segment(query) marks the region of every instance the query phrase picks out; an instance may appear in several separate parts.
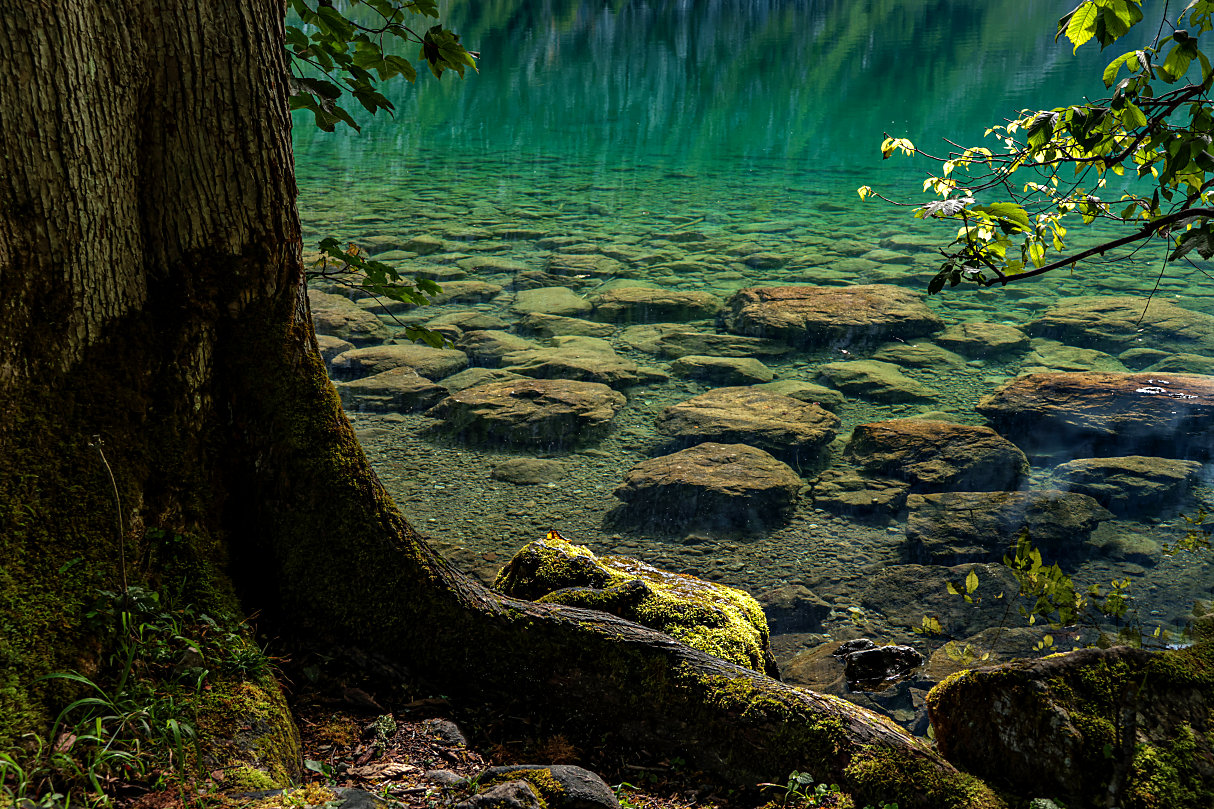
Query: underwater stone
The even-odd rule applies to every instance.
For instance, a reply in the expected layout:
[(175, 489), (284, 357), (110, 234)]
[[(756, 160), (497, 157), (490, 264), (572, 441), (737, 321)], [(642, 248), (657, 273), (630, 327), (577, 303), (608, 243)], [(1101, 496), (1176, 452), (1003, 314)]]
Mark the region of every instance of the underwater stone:
[(592, 298), (591, 302), (594, 306), (593, 317), (597, 320), (633, 323), (651, 323), (659, 321), (682, 321), (712, 318), (721, 310), (723, 303), (717, 296), (703, 291), (662, 289), (629, 285), (608, 290)]
[(404, 345), (385, 345), (354, 349), (339, 355), (332, 360), (331, 368), (335, 378), (348, 379), (376, 374), (399, 367), (411, 368), (428, 379), (437, 380), (463, 369), (468, 365), (467, 357), (463, 352), (450, 349), (439, 349), (423, 345), (408, 344)]
[(496, 367), (501, 363), (502, 357), (513, 352), (541, 348), (537, 344), (502, 330), (474, 330), (463, 333), (456, 342), (456, 347), (467, 354), (470, 364), (475, 366)]
[(659, 414), (656, 425), (659, 432), (678, 440), (685, 445), (710, 441), (721, 443), (742, 443), (761, 448), (776, 455), (794, 456), (808, 460), (834, 439), (840, 424), (838, 417), (817, 405), (751, 387), (726, 387), (713, 390), (666, 408)]
[(554, 286), (520, 290), (516, 295), (515, 300), (511, 306), (512, 311), (524, 315), (534, 313), (573, 316), (589, 313), (593, 307), (590, 303), (565, 286)]
[(1184, 352), (1214, 356), (1214, 315), (1189, 310), (1157, 298), (1147, 302), (1144, 298), (1131, 296), (1083, 296), (1059, 301), (1043, 315), (1027, 325), (1026, 330), (1031, 336), (1051, 339), (1117, 354), (1133, 348), (1150, 348), (1175, 353)]
[(944, 323), (924, 303), (922, 294), (891, 285), (872, 284), (841, 287), (789, 286), (777, 287), (754, 287), (741, 290), (726, 302), (723, 320), (726, 329), (739, 334), (780, 339), (798, 346), (843, 346), (880, 343), (888, 339), (920, 337), (942, 329)]
[(911, 494), (907, 502), (909, 512), (906, 531), (911, 557), (919, 561), (949, 564), (998, 560), (1007, 553), (1020, 531), (1027, 529), (1033, 543), (1049, 559), (1075, 556), (1099, 522), (1112, 518), (1112, 514), (1087, 495), (1053, 490), (1038, 490), (1027, 492), (949, 492), (937, 494)]
[(533, 485), (559, 481), (565, 479), (571, 471), (571, 465), (558, 460), (530, 458), (513, 458), (498, 463), (489, 475), (494, 479), (518, 485)]
[(1166, 506), (1176, 506), (1187, 492), (1194, 477), (1203, 466), (1198, 462), (1143, 456), (1124, 456), (1075, 460), (1060, 465), (1053, 470), (1057, 487), (1086, 494), (1119, 516), (1136, 517), (1157, 512)]
[(368, 312), (347, 297), (310, 290), (308, 294), (314, 327), (318, 334), (329, 335), (356, 345), (380, 344), (390, 337), (390, 330), (372, 313)]
[(519, 331), (536, 334), (542, 337), (567, 336), (584, 336), (600, 338), (607, 338), (615, 333), (616, 327), (610, 324), (596, 323), (578, 318), (538, 313), (532, 313), (523, 317), (517, 325)]
[(336, 386), (346, 410), (408, 412), (428, 409), (449, 394), (447, 389), (423, 377), (410, 367), (400, 367), (349, 382), (337, 382)]
[(1089, 372), (1093, 371), (1110, 372), (1127, 372), (1128, 368), (1117, 358), (1104, 352), (1088, 348), (1081, 348), (1050, 340), (1035, 338), (1031, 341), (1031, 351), (1023, 359), (1023, 372)]
[(759, 384), (753, 387), (790, 397), (804, 402), (817, 404), (825, 409), (836, 412), (846, 403), (846, 398), (838, 391), (821, 385), (800, 380), (786, 379)]
[(467, 440), (484, 440), (532, 446), (558, 447), (584, 440), (605, 429), (626, 400), (623, 395), (602, 384), (581, 381), (528, 379), (520, 381), (493, 382), (456, 392), (430, 410), (427, 415), (445, 420), (447, 428)]
[(845, 393), (876, 402), (896, 403), (934, 400), (940, 396), (940, 392), (905, 375), (897, 365), (877, 360), (856, 360), (851, 361), (827, 363), (819, 367), (819, 374)]
[(845, 457), (866, 471), (907, 481), (915, 492), (958, 490), (966, 491), (1014, 490), (1028, 469), (1027, 459), (1021, 450), (990, 428), (920, 418), (900, 419), (857, 425), (845, 450)]
[(672, 365), (672, 371), (677, 375), (699, 380), (710, 384), (733, 385), (771, 381), (775, 376), (774, 372), (760, 361), (752, 358), (717, 357), (697, 355), (689, 355), (678, 358)]
[(1029, 338), (1021, 329), (1005, 324), (982, 322), (969, 322), (951, 326), (933, 338), (936, 343), (971, 358), (982, 358), (994, 355), (1000, 355), (1026, 349), (1029, 344)]
[(889, 518), (903, 510), (911, 485), (905, 481), (860, 475), (855, 469), (827, 469), (811, 482), (810, 496), (813, 506), (835, 514), (861, 518)]
[(1108, 456), (1143, 455), (1203, 460), (1214, 456), (1214, 377), (1176, 374), (1124, 374), (1091, 372), (1087, 373), (1039, 373), (1015, 377), (981, 400), (975, 409), (987, 418), (995, 429), (1030, 454), (1061, 459)]
[(505, 354), (501, 360), (507, 370), (535, 378), (555, 378), (596, 382), (619, 388), (633, 386), (643, 381), (635, 363), (618, 355), (609, 342), (598, 338), (578, 336), (559, 336), (552, 338), (552, 348), (536, 348)]
[(614, 494), (626, 503), (610, 515), (613, 521), (636, 525), (655, 525), (674, 529), (696, 527), (734, 527), (756, 529), (788, 521), (803, 482), (791, 468), (762, 450), (742, 444), (723, 444), (710, 442), (677, 452), (643, 461), (632, 468)]
[[(1009, 569), (1001, 564), (971, 563), (953, 566), (908, 564), (891, 566), (877, 571), (867, 578), (859, 598), (860, 606), (880, 613), (888, 623), (910, 629), (921, 628), (925, 615), (938, 619), (945, 636), (964, 637), (1001, 624), (1008, 619), (1009, 609), (1015, 614), (1019, 603), (1014, 601), (1009, 605), (1008, 601), (1019, 588)], [(971, 571), (977, 575), (979, 582), (972, 605), (946, 590), (950, 583), (960, 592), (966, 592), (965, 581)], [(1003, 599), (995, 598), (1000, 592), (1005, 594)]]
[(326, 334), (317, 334), (317, 339), (318, 345), (322, 358), (327, 363), (331, 361), (334, 357), (356, 347), (353, 344), (340, 338)]

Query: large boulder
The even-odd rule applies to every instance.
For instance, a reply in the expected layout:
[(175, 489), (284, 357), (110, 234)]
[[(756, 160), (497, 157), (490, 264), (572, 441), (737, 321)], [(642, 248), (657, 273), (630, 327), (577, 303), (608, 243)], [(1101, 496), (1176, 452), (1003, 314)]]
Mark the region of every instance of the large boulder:
[[(860, 596), (861, 607), (882, 614), (884, 623), (911, 629), (922, 629), (924, 617), (938, 620), (942, 634), (954, 637), (965, 637), (989, 628), (1001, 626), (1012, 615), (1019, 619), (1016, 602), (1008, 602), (1019, 588), (1010, 570), (1002, 564), (970, 564), (950, 566), (909, 564), (892, 566), (879, 570), (867, 578)], [(966, 580), (972, 572), (977, 577), (978, 587), (970, 593), (970, 603), (949, 590), (950, 584), (957, 593), (967, 593)]]
[(1189, 490), (1192, 481), (1202, 466), (1199, 462), (1144, 456), (1124, 456), (1118, 457), (1074, 460), (1060, 465), (1053, 470), (1057, 487), (1086, 494), (1118, 516), (1137, 517), (1157, 511), (1165, 507), (1177, 505)]
[(1049, 797), (1075, 809), (1093, 809), (1116, 806), (1126, 809), (1206, 809), (1214, 804), (1214, 646), (1209, 640), (1185, 649), (1154, 652), (1126, 647), (1082, 650), (1032, 661), (1021, 661), (968, 670), (949, 677), (929, 693), (927, 703), (940, 754), (957, 766), (1023, 799)]
[(935, 342), (944, 347), (971, 358), (997, 357), (1026, 349), (1029, 345), (1029, 338), (1022, 330), (1010, 325), (978, 321), (952, 325), (933, 338)]
[(656, 420), (658, 431), (685, 444), (701, 443), (706, 441), (722, 443), (742, 443), (761, 448), (778, 456), (812, 457), (833, 440), (840, 424), (838, 417), (817, 405), (750, 387), (743, 386), (719, 388), (665, 408)]
[(552, 348), (534, 348), (507, 353), (501, 357), (501, 363), (508, 371), (535, 378), (577, 380), (595, 382), (618, 388), (639, 384), (644, 380), (635, 363), (617, 354), (611, 344), (601, 338), (574, 336), (552, 337)]
[(835, 514), (864, 519), (883, 519), (895, 516), (904, 508), (910, 487), (909, 483), (899, 480), (860, 474), (857, 470), (849, 468), (832, 468), (824, 471), (811, 482), (810, 496), (813, 506)]
[(990, 428), (924, 419), (897, 419), (859, 425), (854, 429), (844, 455), (864, 471), (907, 481), (915, 492), (950, 491), (982, 491), (1015, 489), (1028, 468), (1027, 458), (1017, 447)]
[(1038, 490), (1027, 492), (954, 492), (909, 496), (907, 502), (909, 511), (906, 532), (912, 560), (941, 564), (953, 564), (999, 560), (1008, 552), (1020, 532), (1027, 529), (1031, 540), (1047, 558), (1074, 557), (1099, 522), (1112, 518), (1112, 514), (1087, 495), (1053, 490)]
[(1157, 297), (1149, 299), (1133, 296), (1083, 296), (1062, 300), (1026, 327), (1030, 336), (1051, 339), (1115, 354), (1131, 349), (1143, 347), (1174, 353), (1186, 352), (1204, 355), (1214, 355), (1214, 315), (1186, 309)]
[(820, 376), (845, 393), (875, 402), (890, 403), (928, 401), (938, 398), (939, 392), (905, 375), (899, 366), (877, 360), (856, 360), (827, 363), (818, 368)]
[(556, 603), (604, 611), (659, 630), (695, 648), (741, 666), (778, 676), (778, 670), (770, 651), (768, 625), (762, 609), (753, 597), (739, 590), (686, 575), (664, 571), (632, 558), (614, 556), (598, 557), (586, 547), (570, 543), (553, 531), (544, 539), (527, 544), (500, 572), (493, 586), (505, 595), (548, 603)]
[(382, 343), (391, 336), (389, 329), (377, 316), (367, 311), (348, 298), (315, 290), (309, 290), (308, 294), (315, 331), (319, 334), (332, 336), (349, 342), (355, 345), (370, 345)]
[(346, 351), (334, 358), (330, 364), (333, 376), (338, 379), (350, 379), (378, 374), (394, 368), (408, 367), (430, 380), (437, 381), (468, 366), (468, 358), (463, 352), (450, 349), (439, 349), (424, 345), (405, 344), (373, 346)]
[(584, 440), (604, 431), (626, 401), (623, 395), (602, 384), (581, 381), (528, 379), (488, 383), (456, 392), (431, 409), (427, 415), (443, 419), (448, 429), (471, 441), (486, 440), (510, 444), (546, 447), (564, 446)]
[(594, 305), (593, 317), (597, 320), (613, 322), (644, 323), (697, 320), (714, 317), (721, 309), (723, 304), (720, 298), (710, 293), (697, 290), (681, 290), (635, 286), (613, 288), (593, 297), (590, 302)]
[(1146, 455), (1203, 460), (1214, 456), (1214, 377), (1172, 374), (1165, 375), (1088, 372), (1029, 374), (1012, 379), (981, 400), (976, 408), (996, 430), (1032, 455), (1052, 456), (1060, 459), (1128, 455)]
[(674, 453), (646, 460), (634, 466), (614, 493), (625, 504), (613, 513), (613, 520), (625, 523), (678, 529), (695, 526), (758, 529), (785, 521), (790, 517), (803, 481), (791, 468), (762, 450), (742, 444), (722, 444), (709, 442)]
[(838, 287), (794, 286), (745, 288), (733, 295), (726, 303), (723, 319), (726, 329), (740, 334), (781, 339), (797, 346), (831, 346), (874, 345), (893, 338), (912, 338), (927, 335), (944, 327), (940, 318), (927, 307), (921, 294), (896, 286), (875, 284)]

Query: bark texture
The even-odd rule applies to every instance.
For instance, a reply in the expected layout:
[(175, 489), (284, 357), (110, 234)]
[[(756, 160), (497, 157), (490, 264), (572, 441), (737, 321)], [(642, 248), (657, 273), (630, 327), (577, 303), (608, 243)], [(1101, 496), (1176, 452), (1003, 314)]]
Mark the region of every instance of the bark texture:
[[(146, 0), (118, 5), (100, 0), (0, 1), (0, 48), (13, 66), (0, 76), (0, 508), (0, 743), (40, 724), (64, 697), (30, 682), (51, 669), (88, 667), (98, 654), (81, 627), (91, 594), (126, 575), (203, 604), (225, 600), (233, 579), (248, 607), (260, 607), (307, 632), (362, 645), (446, 684), (455, 698), (507, 702), (586, 747), (613, 742), (681, 756), (716, 778), (742, 785), (783, 778), (794, 768), (840, 783), (862, 799), (898, 800), (903, 807), (998, 806), (984, 786), (960, 774), (889, 722), (844, 702), (785, 685), (687, 648), (664, 635), (596, 612), (516, 601), (492, 594), (441, 560), (398, 512), (368, 466), (319, 360), (304, 292), (281, 43), (283, 4), (277, 0)], [(122, 510), (120, 525), (102, 456), (115, 473)]]

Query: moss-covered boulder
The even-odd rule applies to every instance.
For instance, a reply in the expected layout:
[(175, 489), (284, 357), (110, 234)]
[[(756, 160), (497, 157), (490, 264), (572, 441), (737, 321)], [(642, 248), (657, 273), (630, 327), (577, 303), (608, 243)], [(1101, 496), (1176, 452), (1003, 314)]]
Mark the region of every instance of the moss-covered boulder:
[(1050, 797), (1074, 809), (1116, 806), (1126, 809), (1206, 809), (1214, 803), (1214, 645), (1208, 640), (1186, 649), (1152, 652), (1132, 648), (1090, 649), (1033, 661), (1023, 661), (962, 672), (948, 678), (928, 694), (928, 706), (940, 752), (957, 766), (1025, 798)]
[(727, 661), (778, 677), (778, 669), (769, 648), (769, 631), (764, 613), (754, 598), (739, 590), (686, 575), (667, 572), (634, 559), (616, 556), (598, 557), (588, 549), (552, 535), (524, 547), (499, 573), (493, 587), (506, 595), (523, 599), (595, 609), (665, 632), (683, 643)]

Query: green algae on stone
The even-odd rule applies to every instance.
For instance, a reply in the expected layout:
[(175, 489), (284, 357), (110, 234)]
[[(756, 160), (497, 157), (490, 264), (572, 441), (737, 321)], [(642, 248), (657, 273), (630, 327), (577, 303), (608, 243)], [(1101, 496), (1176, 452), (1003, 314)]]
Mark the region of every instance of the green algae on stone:
[(768, 646), (769, 634), (766, 619), (755, 598), (739, 590), (682, 574), (670, 573), (629, 557), (597, 557), (586, 547), (573, 544), (555, 534), (525, 546), (500, 572), (493, 587), (509, 596), (600, 610), (662, 631), (691, 646), (730, 662), (774, 675), (776, 668)]

